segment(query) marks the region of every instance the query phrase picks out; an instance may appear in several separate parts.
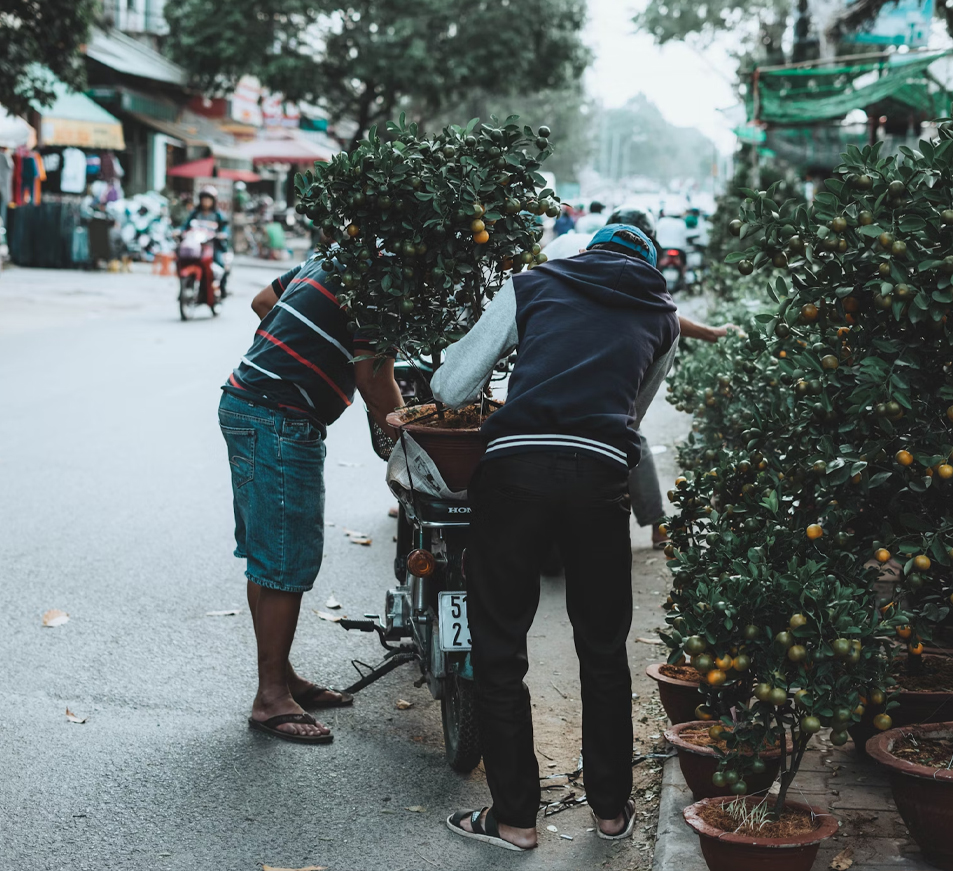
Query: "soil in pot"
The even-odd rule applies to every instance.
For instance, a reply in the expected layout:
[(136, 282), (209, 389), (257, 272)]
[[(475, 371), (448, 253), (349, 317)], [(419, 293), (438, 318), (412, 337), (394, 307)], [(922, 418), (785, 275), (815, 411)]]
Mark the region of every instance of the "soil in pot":
[(868, 742), (867, 751), (872, 759), (888, 769), (894, 801), (913, 838), (919, 845), (926, 860), (944, 871), (953, 871), (953, 840), (948, 836), (953, 824), (953, 772), (947, 767), (953, 759), (953, 722), (893, 729), (875, 736)]
[(438, 414), (435, 404), (428, 404), (419, 406), (413, 406), (398, 410), (402, 423), (444, 429), (479, 429), (488, 416), (497, 409), (496, 405), (483, 406), (475, 404), (457, 410), (446, 408), (442, 409), (442, 416)]
[[(646, 669), (646, 674), (657, 682), (660, 700), (669, 719), (674, 725), (696, 720), (695, 708), (705, 700), (699, 691), (700, 674), (689, 666), (673, 666), (666, 664), (653, 664)], [(695, 680), (688, 679), (691, 673), (695, 674)], [(686, 678), (673, 676), (676, 674), (684, 674)]]
[[(900, 702), (898, 706), (890, 709), (889, 713), (895, 727), (915, 724), (953, 721), (953, 658), (948, 656), (924, 655), (922, 659), (923, 674), (913, 674), (906, 668), (906, 659), (900, 660), (895, 675), (899, 692), (895, 697)], [(869, 705), (860, 723), (854, 725), (848, 730), (859, 753), (864, 756), (867, 743), (876, 733), (873, 723), (874, 718), (884, 707)]]
[(387, 422), (396, 428), (406, 430), (428, 455), (451, 491), (462, 491), (468, 489), (470, 481), (484, 453), (485, 447), (480, 436), (480, 425), (487, 411), (493, 411), (495, 406), (472, 405), (458, 411), (443, 409), (443, 417), (438, 416), (436, 405), (430, 404), (401, 409), (388, 415)]
[[(695, 800), (723, 795), (724, 787), (714, 786), (712, 779), (719, 766), (720, 758), (715, 750), (727, 751), (727, 742), (723, 739), (713, 740), (709, 734), (712, 723), (707, 721), (696, 721), (677, 725), (665, 731), (665, 737), (677, 750), (680, 769)], [(759, 794), (767, 791), (776, 778), (780, 768), (780, 745), (776, 744), (774, 749), (764, 751), (760, 757), (766, 769), (759, 773), (747, 771), (743, 774), (750, 795)]]
[[(767, 822), (763, 827), (745, 829), (724, 807), (736, 801), (730, 798), (716, 797), (701, 800), (683, 810), (685, 821), (699, 836), (702, 852), (710, 871), (809, 871), (815, 860), (821, 842), (838, 831), (837, 819), (821, 810), (795, 802), (788, 802), (780, 820)], [(750, 807), (761, 804), (765, 799), (751, 798), (737, 800)]]

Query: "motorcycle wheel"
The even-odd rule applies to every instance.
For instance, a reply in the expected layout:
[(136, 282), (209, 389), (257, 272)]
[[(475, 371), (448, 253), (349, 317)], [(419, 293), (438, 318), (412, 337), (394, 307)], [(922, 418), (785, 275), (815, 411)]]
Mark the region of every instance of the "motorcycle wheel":
[(181, 320), (186, 321), (193, 318), (197, 301), (198, 292), (197, 283), (193, 275), (180, 280), (179, 307)]
[(444, 681), (444, 693), (441, 704), (446, 759), (452, 769), (460, 773), (469, 773), (479, 764), (481, 757), (479, 734), (476, 712), (476, 702), (473, 682), (451, 673)]

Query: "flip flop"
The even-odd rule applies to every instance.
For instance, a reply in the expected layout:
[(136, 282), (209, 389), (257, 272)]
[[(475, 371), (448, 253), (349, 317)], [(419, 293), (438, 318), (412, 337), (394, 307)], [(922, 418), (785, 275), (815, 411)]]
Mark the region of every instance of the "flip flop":
[(590, 812), (595, 823), (597, 836), (602, 839), (609, 840), (621, 840), (631, 838), (634, 829), (635, 819), (634, 815), (635, 809), (634, 801), (630, 799), (626, 803), (623, 809), (623, 813), (626, 825), (619, 833), (612, 835), (607, 834), (603, 832), (599, 825), (600, 821), (595, 812), (590, 809)]
[(322, 725), (308, 714), (286, 714), (276, 716), (264, 721), (258, 721), (252, 718), (248, 719), (250, 729), (262, 732), (286, 741), (305, 744), (330, 744), (333, 740), (333, 735), (329, 733), (321, 735), (300, 735), (284, 731), (277, 728), (278, 726), (289, 723), (294, 723), (310, 725)]
[[(494, 817), (491, 809), (485, 807), (479, 810), (459, 810), (447, 818), (447, 825), (454, 834), (467, 838), (479, 841), (508, 850), (520, 852), (527, 852), (530, 848), (523, 848), (504, 839), (500, 836), (498, 824)], [(462, 820), (469, 817), (474, 832), (469, 832), (461, 827)], [(484, 822), (480, 820), (485, 810), (487, 812)]]
[[(294, 696), (294, 701), (306, 710), (314, 710), (332, 708), (347, 707), (353, 705), (354, 699), (353, 695), (324, 687), (313, 686), (299, 696)], [(339, 693), (341, 700), (319, 700), (319, 696), (327, 692)]]

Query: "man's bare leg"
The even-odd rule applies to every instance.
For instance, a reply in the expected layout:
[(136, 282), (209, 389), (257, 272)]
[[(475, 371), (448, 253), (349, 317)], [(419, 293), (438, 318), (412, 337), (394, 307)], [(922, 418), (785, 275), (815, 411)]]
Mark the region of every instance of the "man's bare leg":
[[(293, 697), (297, 699), (305, 696), (315, 685), (311, 682), (299, 676), (288, 660), (287, 667), (287, 685)], [(247, 598), (252, 617), (257, 640), (258, 630), (256, 615), (258, 604), (260, 586), (248, 580), (247, 585)], [(342, 697), (341, 693), (331, 690), (327, 690), (318, 697), (320, 701), (329, 702), (340, 701)]]
[[(260, 587), (249, 581), (248, 594), (257, 641), (259, 686), (252, 708), (252, 718), (262, 722), (278, 715), (306, 713), (294, 700), (288, 681), (288, 660), (299, 616), (302, 594), (286, 592)], [(290, 723), (277, 726), (279, 730), (301, 735), (316, 735), (329, 734), (330, 730), (321, 725)]]

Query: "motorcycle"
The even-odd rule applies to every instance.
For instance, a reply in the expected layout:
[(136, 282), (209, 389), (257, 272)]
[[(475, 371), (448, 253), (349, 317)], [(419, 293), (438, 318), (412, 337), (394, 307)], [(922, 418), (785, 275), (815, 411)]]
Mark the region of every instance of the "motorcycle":
[(680, 249), (670, 248), (663, 248), (659, 255), (657, 267), (665, 279), (667, 287), (671, 294), (685, 288), (686, 284), (687, 260), (686, 253)]
[[(405, 663), (417, 663), (421, 673), (414, 686), (427, 685), (433, 698), (440, 701), (446, 758), (452, 770), (467, 774), (479, 764), (481, 756), (471, 661), (466, 585), (466, 556), (469, 534), (471, 508), (466, 500), (439, 499), (415, 490), (412, 475), (408, 473), (409, 489), (392, 482), (391, 489), (398, 501), (398, 525), (394, 570), (397, 586), (386, 591), (384, 616), (366, 613), (363, 620), (339, 620), (342, 629), (376, 633), (386, 652), (380, 664), (372, 666), (357, 660), (351, 661), (361, 677), (345, 691), (354, 694)], [(433, 362), (428, 356), (397, 360), (394, 374), (405, 399), (415, 403), (429, 402)], [(373, 447), (380, 458), (388, 460), (396, 445), (368, 414)], [(499, 363), (491, 381), (499, 383), (507, 378), (515, 357)]]
[[(372, 666), (357, 660), (351, 661), (361, 677), (345, 691), (356, 693), (405, 663), (417, 663), (421, 675), (414, 686), (427, 685), (433, 698), (440, 701), (446, 758), (452, 770), (467, 774), (477, 766), (481, 757), (470, 651), (466, 585), (466, 554), (471, 508), (466, 501), (438, 499), (414, 490), (411, 478), (411, 490), (392, 483), (392, 489), (399, 502), (397, 544), (394, 568), (397, 585), (386, 592), (384, 615), (366, 613), (363, 620), (341, 619), (338, 624), (347, 631), (375, 632), (386, 652), (380, 664)], [(369, 416), (374, 449), (383, 460), (388, 458), (395, 445)]]
[(224, 234), (217, 233), (215, 226), (206, 222), (194, 220), (182, 235), (176, 250), (176, 270), (180, 281), (179, 300), (180, 317), (183, 321), (192, 319), (198, 305), (207, 304), (214, 316), (218, 314), (218, 305), (222, 297), (220, 287), (231, 259), (230, 252), (225, 255), (225, 268), (214, 262), (214, 244), (216, 240), (225, 238)]

